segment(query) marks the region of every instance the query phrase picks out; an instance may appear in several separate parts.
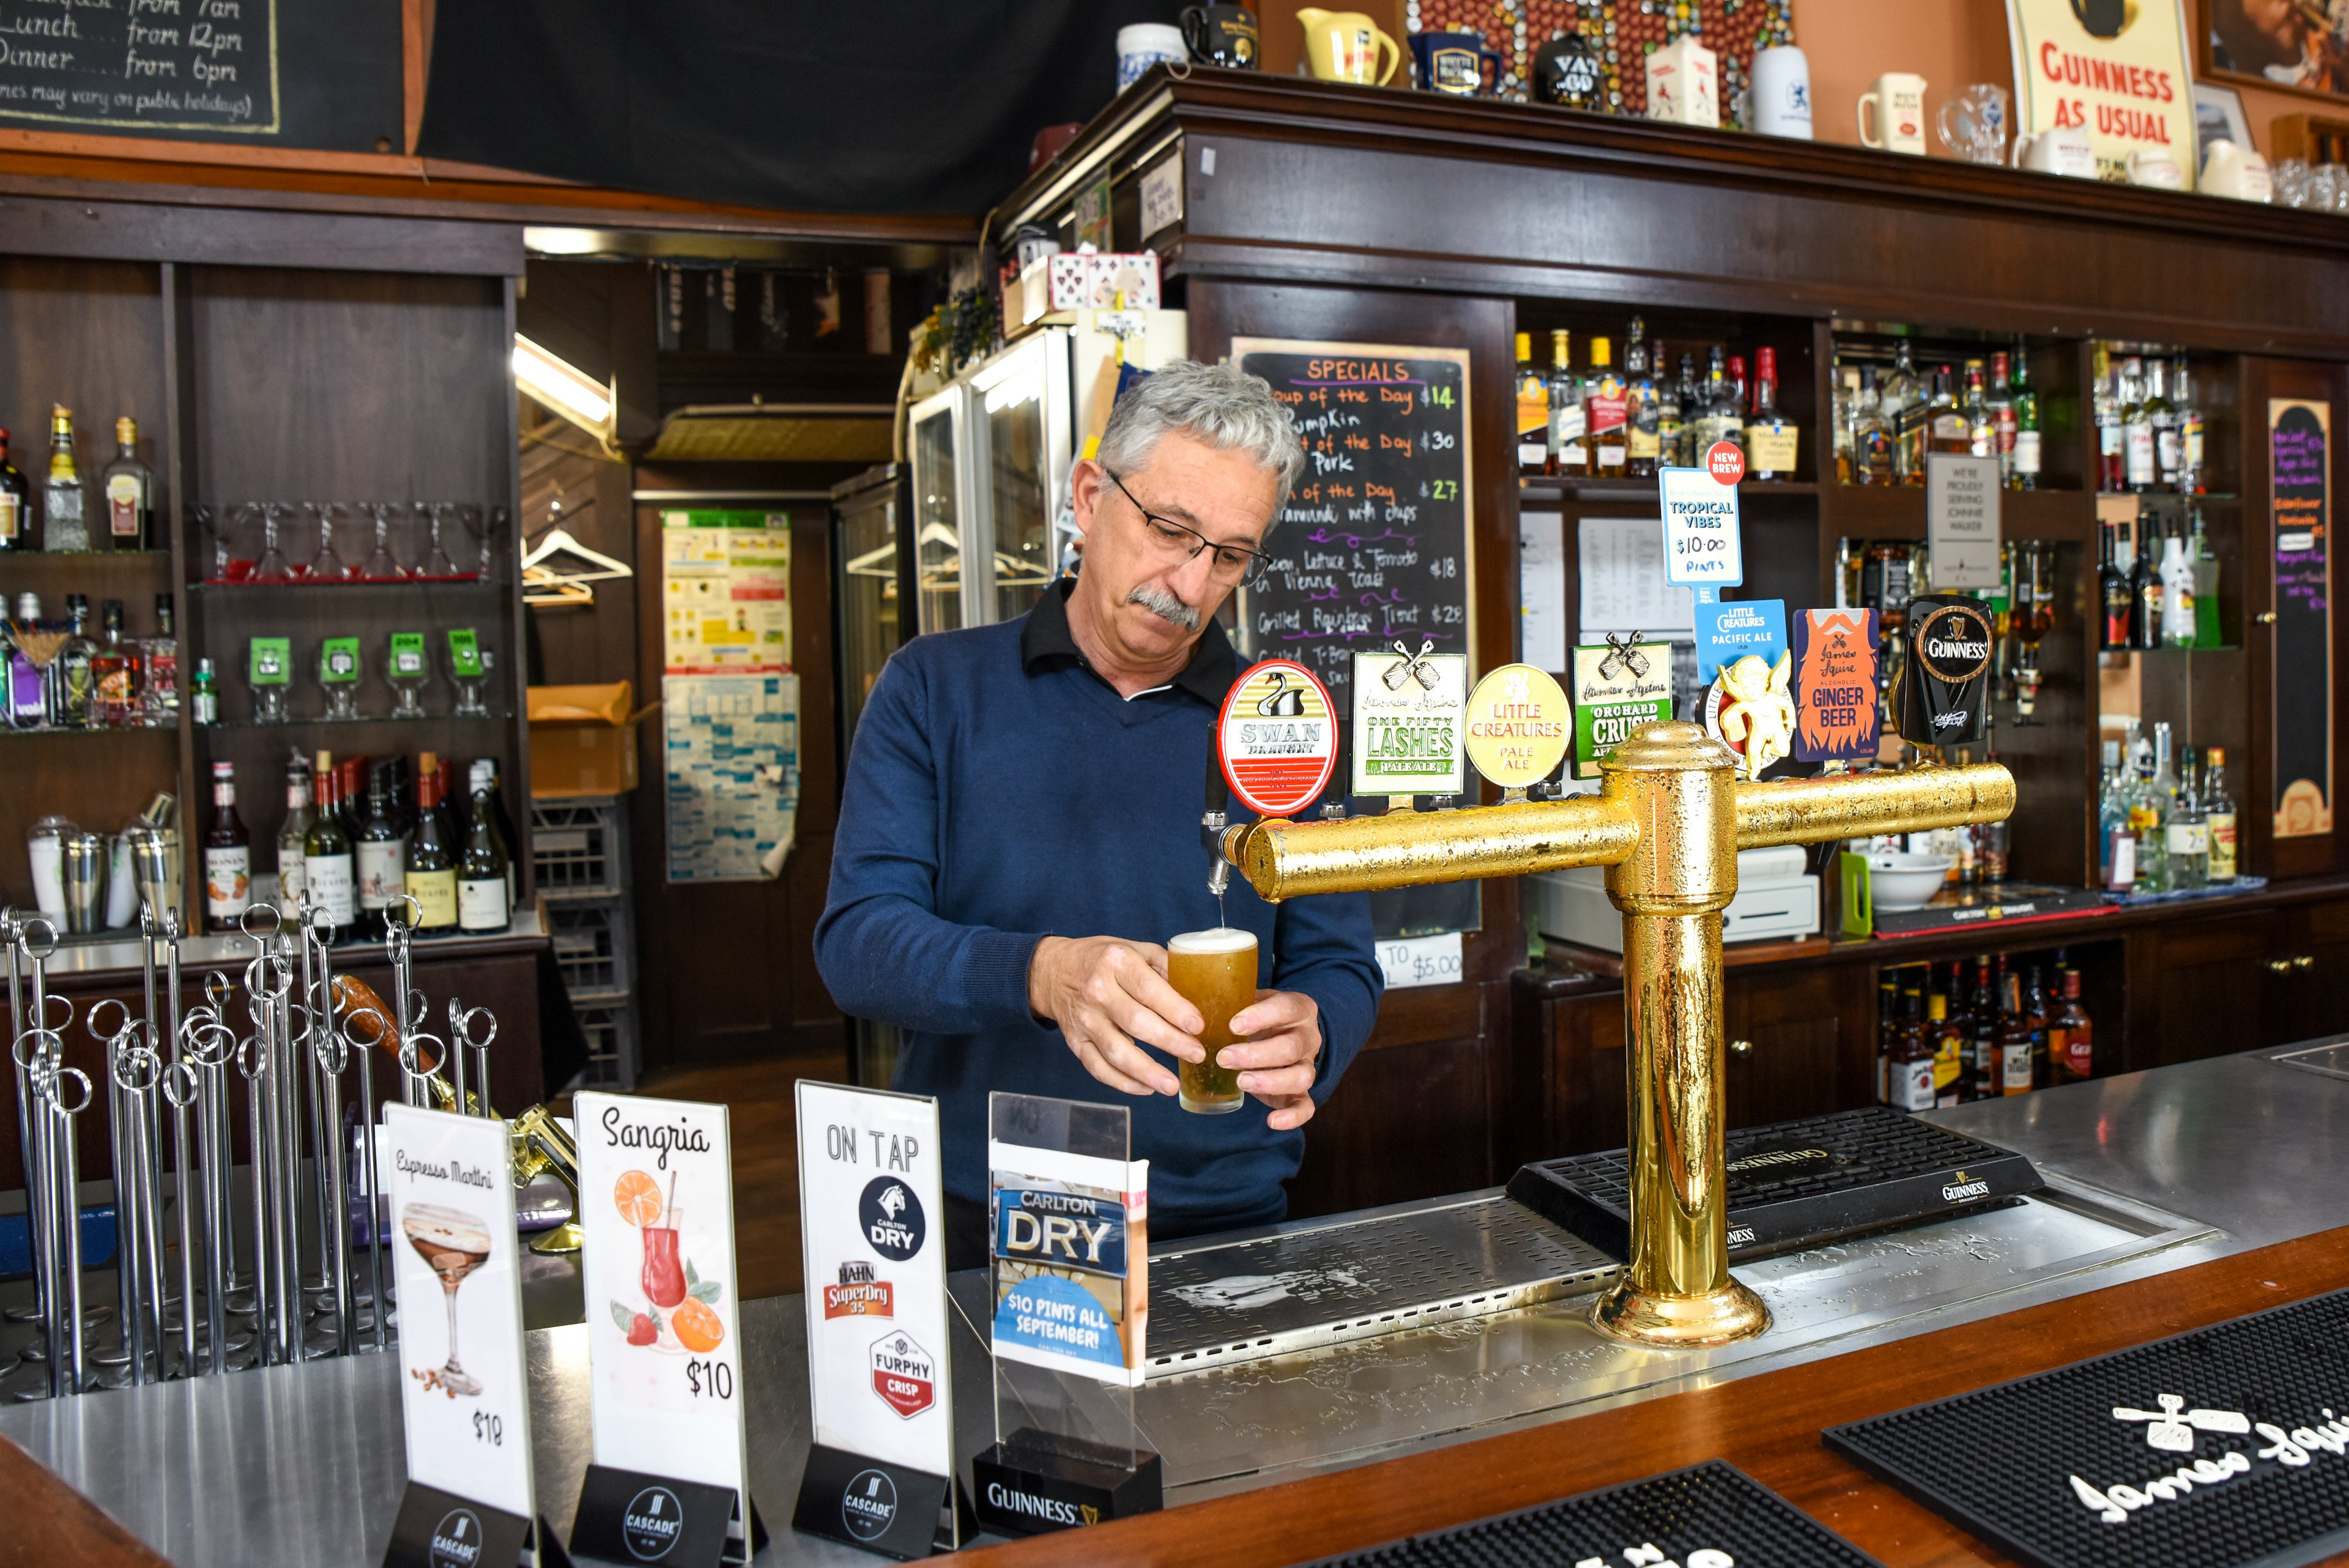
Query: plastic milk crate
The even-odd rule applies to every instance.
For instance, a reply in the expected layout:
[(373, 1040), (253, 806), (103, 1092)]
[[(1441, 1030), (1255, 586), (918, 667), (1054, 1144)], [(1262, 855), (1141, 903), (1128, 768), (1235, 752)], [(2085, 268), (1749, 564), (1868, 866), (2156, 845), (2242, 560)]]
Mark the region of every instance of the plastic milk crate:
[(622, 897), (627, 889), (627, 865), (625, 800), (615, 798), (593, 797), (533, 801), (531, 848), (536, 889), (551, 901)]

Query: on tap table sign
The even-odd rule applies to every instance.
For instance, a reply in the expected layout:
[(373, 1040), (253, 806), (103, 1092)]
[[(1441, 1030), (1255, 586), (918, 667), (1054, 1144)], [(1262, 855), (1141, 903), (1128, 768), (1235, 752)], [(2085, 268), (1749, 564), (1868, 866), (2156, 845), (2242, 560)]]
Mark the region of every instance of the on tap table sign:
[(960, 1545), (959, 1511), (950, 1508), (955, 1465), (946, 1287), (942, 1152), (936, 1099), (802, 1080), (796, 1085), (802, 1229), (813, 1440), (794, 1513), (793, 1528), (903, 1560), (929, 1555), (939, 1544), (944, 1516), (946, 1546)]
[(381, 1137), (388, 1147), (387, 1195), (398, 1297), (402, 1305), (398, 1354), (408, 1485), (382, 1561), (387, 1568), (501, 1568), (516, 1563), (568, 1563), (568, 1558), (536, 1512), (509, 1133), (504, 1121), (394, 1105), (384, 1106)]
[(611, 1560), (705, 1564), (747, 1560), (762, 1533), (749, 1494), (728, 1112), (725, 1106), (582, 1092), (574, 1097), (584, 1293), (589, 1331), (593, 1455), (570, 1544), (576, 1552)]

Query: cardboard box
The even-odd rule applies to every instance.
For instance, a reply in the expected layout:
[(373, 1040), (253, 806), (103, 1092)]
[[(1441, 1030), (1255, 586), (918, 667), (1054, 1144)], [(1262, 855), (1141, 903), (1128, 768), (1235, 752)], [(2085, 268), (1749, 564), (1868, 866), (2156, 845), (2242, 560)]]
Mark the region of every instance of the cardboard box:
[(528, 695), (532, 797), (543, 798), (619, 795), (634, 790), (639, 782), (636, 725), (651, 709), (633, 710), (633, 684), (626, 681), (604, 685), (530, 687)]

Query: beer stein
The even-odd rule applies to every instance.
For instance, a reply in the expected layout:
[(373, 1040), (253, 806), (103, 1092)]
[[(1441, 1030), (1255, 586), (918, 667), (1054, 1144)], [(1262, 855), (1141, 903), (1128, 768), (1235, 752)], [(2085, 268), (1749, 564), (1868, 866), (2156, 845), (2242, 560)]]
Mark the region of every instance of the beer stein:
[(1195, 5), (1185, 7), (1178, 16), (1179, 26), (1193, 60), (1229, 68), (1257, 70), (1261, 55), (1257, 16), (1241, 5)]
[[(1358, 12), (1333, 12), (1308, 6), (1297, 12), (1305, 35), (1307, 60), (1313, 75), (1319, 79), (1370, 85), (1387, 85), (1400, 65), (1400, 50), (1395, 41), (1367, 15)], [(1381, 54), (1386, 56), (1383, 69), (1378, 67)]]
[(1923, 96), (1928, 83), (1922, 77), (1909, 73), (1891, 72), (1881, 75), (1857, 102), (1857, 126), (1861, 142), (1871, 148), (1920, 156), (1927, 152), (1923, 125)]

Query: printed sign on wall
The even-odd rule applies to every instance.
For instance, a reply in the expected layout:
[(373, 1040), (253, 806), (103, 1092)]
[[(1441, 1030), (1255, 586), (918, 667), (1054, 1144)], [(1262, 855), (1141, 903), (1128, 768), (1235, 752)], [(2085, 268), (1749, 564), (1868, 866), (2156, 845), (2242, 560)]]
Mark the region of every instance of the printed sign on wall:
[[(2007, 0), (2018, 133), (2033, 136), (2054, 129), (2084, 128), (2094, 148), (2100, 179), (2126, 182), (2135, 154), (2141, 182), (2192, 190), (2199, 164), (2191, 69), (2179, 0)], [(2167, 161), (2176, 176), (2157, 175), (2145, 166)]]
[(2329, 559), (2329, 403), (2272, 398), (2268, 413), (2274, 545), (2274, 682), (2273, 836), (2279, 839), (2314, 836), (2332, 832), (2333, 698)]

